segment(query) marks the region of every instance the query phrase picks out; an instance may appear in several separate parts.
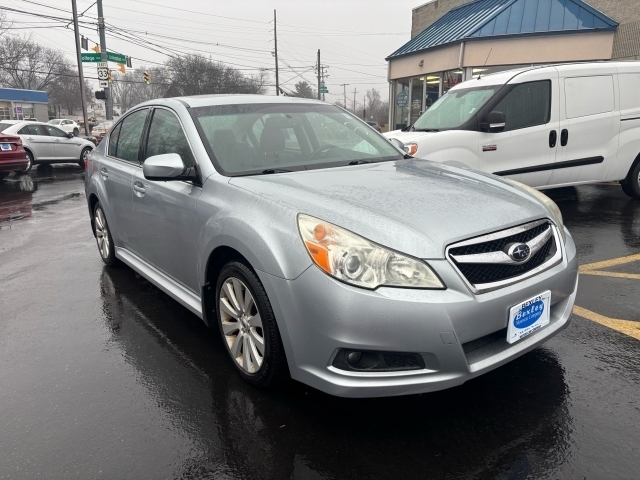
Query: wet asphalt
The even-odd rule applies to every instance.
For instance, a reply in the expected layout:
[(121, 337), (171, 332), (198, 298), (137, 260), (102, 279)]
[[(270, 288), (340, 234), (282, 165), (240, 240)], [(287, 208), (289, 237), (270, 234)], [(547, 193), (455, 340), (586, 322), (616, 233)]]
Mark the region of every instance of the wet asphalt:
[[(0, 186), (0, 478), (70, 478), (381, 479), (417, 478), (486, 479), (640, 479), (640, 340), (574, 315), (571, 326), (543, 346), (507, 365), (456, 388), (421, 396), (360, 400), (334, 398), (292, 381), (273, 391), (254, 390), (237, 376), (215, 331), (209, 331), (199, 319), (127, 267), (111, 269), (102, 264), (91, 232), (83, 188), (83, 173), (77, 166), (40, 167), (28, 175), (8, 177)], [(617, 186), (604, 184), (549, 192), (557, 200), (577, 245), (581, 264), (640, 253), (640, 202), (627, 198)], [(576, 304), (609, 317), (640, 322), (640, 280), (582, 275)], [(626, 271), (640, 273), (640, 265), (629, 264)]]

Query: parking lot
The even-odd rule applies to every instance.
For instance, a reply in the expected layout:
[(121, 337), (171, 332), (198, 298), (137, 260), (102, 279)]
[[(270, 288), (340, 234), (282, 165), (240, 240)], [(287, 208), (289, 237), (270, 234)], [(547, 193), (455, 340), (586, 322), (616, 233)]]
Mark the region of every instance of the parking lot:
[(531, 478), (637, 479), (640, 463), (640, 203), (625, 196), (618, 185), (602, 184), (546, 192), (557, 202), (577, 245), (581, 268), (580, 285), (571, 326), (546, 344), (506, 366), (450, 390), (417, 396), (362, 400), (334, 398), (292, 381), (275, 390), (261, 391), (251, 388), (236, 375), (216, 331), (208, 331), (201, 320), (128, 268), (108, 269), (101, 261), (90, 229), (81, 170), (73, 164), (34, 169), (29, 175), (11, 176), (0, 184), (0, 408), (3, 421), (0, 436), (0, 478), (249, 478), (254, 479), (435, 478), (517, 479)]

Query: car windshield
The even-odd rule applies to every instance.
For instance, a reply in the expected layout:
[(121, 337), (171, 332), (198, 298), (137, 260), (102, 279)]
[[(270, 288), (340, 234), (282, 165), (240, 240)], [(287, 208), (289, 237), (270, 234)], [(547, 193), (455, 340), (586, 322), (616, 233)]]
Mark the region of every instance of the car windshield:
[(397, 160), (403, 157), (384, 137), (355, 117), (333, 105), (310, 104), (250, 104), (198, 107), (191, 109), (191, 113), (204, 143), (216, 166), (223, 174), (231, 176), (324, 168), (354, 164)]
[(14, 125), (12, 124), (4, 123), (0, 123), (0, 132), (2, 132), (7, 129)]
[(425, 112), (416, 120), (412, 127), (415, 130), (432, 130), (453, 129), (462, 125), (488, 101), (501, 86), (498, 85), (494, 86), (487, 86), (472, 88), (452, 90), (438, 100)]
[(62, 120), (58, 119), (53, 119), (48, 122), (49, 124), (53, 124), (55, 125), (60, 124)]

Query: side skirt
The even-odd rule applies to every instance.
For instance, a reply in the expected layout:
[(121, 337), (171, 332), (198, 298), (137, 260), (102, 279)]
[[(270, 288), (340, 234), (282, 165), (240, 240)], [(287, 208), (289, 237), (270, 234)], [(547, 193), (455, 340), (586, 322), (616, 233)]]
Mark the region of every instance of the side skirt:
[(115, 247), (115, 255), (119, 259), (167, 294), (198, 316), (199, 318), (203, 319), (201, 298), (187, 289), (134, 254), (121, 247)]

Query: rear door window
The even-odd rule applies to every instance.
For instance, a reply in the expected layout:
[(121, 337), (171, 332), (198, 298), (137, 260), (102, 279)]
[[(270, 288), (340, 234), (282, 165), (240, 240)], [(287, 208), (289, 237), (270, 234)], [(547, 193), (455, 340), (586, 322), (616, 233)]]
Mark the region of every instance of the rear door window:
[[(55, 137), (67, 137), (67, 134), (63, 131), (58, 128), (51, 125), (45, 125), (44, 127), (47, 131), (50, 136)], [(41, 127), (43, 127), (39, 125), (35, 125), (33, 126)]]
[(141, 109), (129, 115), (122, 121), (122, 125), (120, 129), (117, 145), (117, 152), (115, 156), (120, 159), (129, 162), (137, 164), (140, 148), (141, 139), (148, 112), (148, 109)]

